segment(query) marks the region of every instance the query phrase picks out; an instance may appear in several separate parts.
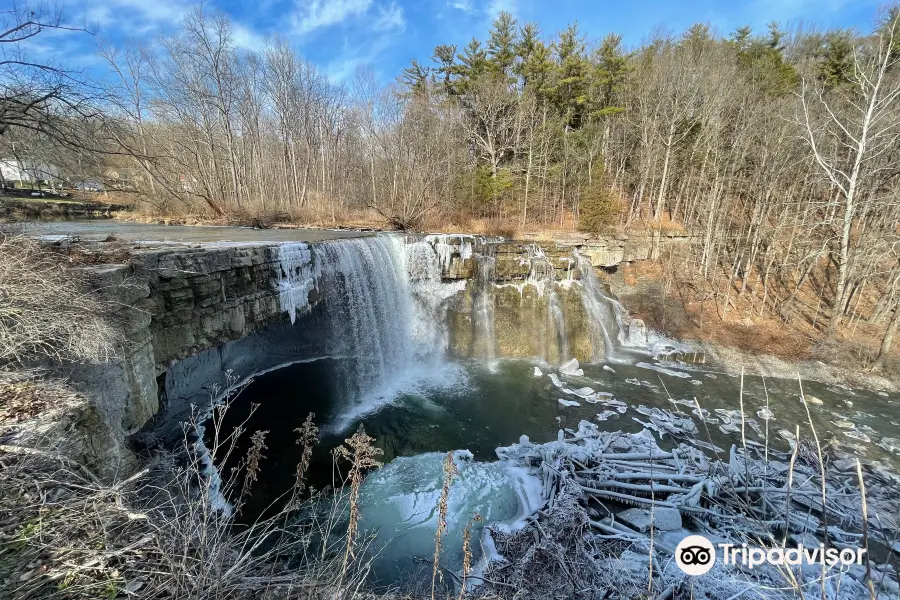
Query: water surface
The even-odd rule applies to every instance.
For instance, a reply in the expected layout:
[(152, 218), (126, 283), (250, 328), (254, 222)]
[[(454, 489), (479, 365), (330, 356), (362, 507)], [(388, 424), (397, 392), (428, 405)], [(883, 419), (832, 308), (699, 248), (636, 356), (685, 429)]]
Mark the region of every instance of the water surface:
[[(664, 366), (684, 378), (633, 365), (583, 365), (584, 377), (559, 376), (571, 390), (587, 386), (610, 395), (594, 405), (572, 394), (563, 393), (549, 378), (552, 367), (530, 361), (501, 360), (492, 369), (475, 360), (449, 361), (447, 369), (455, 369), (442, 385), (440, 377), (416, 384), (415, 377), (390, 391), (394, 396), (385, 399), (375, 411), (346, 420), (347, 403), (339, 396), (340, 361), (327, 359), (293, 365), (259, 376), (242, 392), (229, 411), (226, 427), (245, 420), (250, 404), (258, 404), (255, 414), (243, 425), (249, 430), (268, 430), (269, 455), (264, 464), (255, 501), (257, 509), (266, 505), (292, 484), (301, 448), (295, 444), (295, 430), (311, 411), (322, 429), (321, 444), (314, 456), (313, 484), (320, 488), (333, 482), (331, 451), (361, 425), (384, 451), (384, 462), (433, 451), (468, 450), (480, 461), (496, 460), (495, 448), (519, 441), (521, 434), (538, 443), (553, 440), (561, 428), (577, 429), (579, 420), (589, 420), (605, 430), (640, 431), (649, 419), (637, 409), (654, 407), (686, 413), (698, 428), (697, 439), (718, 446), (725, 460), (731, 444), (742, 444), (740, 429), (741, 378), (703, 368)], [(833, 387), (810, 381), (802, 381), (804, 393), (823, 403), (809, 405), (811, 420), (821, 441), (840, 451), (883, 464), (895, 472), (900, 462), (900, 420), (893, 409), (898, 398), (864, 390)], [(785, 432), (791, 435), (799, 424), (801, 438), (813, 439), (807, 412), (799, 398), (800, 385), (797, 381), (746, 376), (743, 383), (744, 434), (747, 440), (782, 450), (790, 449)], [(601, 402), (613, 398), (627, 404), (624, 414)], [(692, 413), (698, 403), (714, 422), (705, 422)], [(663, 448), (682, 440), (656, 433)], [(562, 406), (559, 398), (578, 402), (578, 406)], [(773, 417), (765, 420), (767, 406)], [(535, 377), (535, 366), (543, 372)]]
[(197, 226), (165, 225), (134, 223), (107, 219), (97, 220), (85, 220), (29, 222), (27, 227), (44, 235), (53, 235), (76, 236), (86, 240), (103, 240), (112, 235), (127, 241), (138, 242), (179, 242), (192, 243), (237, 242), (257, 243), (268, 242), (312, 242), (368, 235), (372, 233), (349, 230), (325, 229), (256, 229), (248, 227), (220, 226)]

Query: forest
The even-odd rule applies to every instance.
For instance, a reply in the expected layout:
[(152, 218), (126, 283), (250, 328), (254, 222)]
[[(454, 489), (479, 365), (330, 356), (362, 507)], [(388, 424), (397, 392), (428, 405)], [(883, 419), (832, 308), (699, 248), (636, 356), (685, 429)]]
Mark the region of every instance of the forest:
[(102, 82), (75, 81), (63, 68), (35, 71), (25, 60), (5, 62), (5, 110), (0, 118), (2, 151), (60, 165), (73, 179), (102, 179), (150, 215), (223, 219), (246, 217), (324, 225), (364, 221), (403, 230), (454, 229), (516, 236), (537, 232), (681, 231), (696, 238), (689, 255), (670, 259), (668, 268), (692, 274), (694, 300), (713, 303), (723, 320), (738, 297), (747, 298), (749, 314), (775, 314), (788, 321), (800, 313), (831, 340), (840, 326), (863, 322), (877, 327), (882, 346), (864, 362), (880, 368), (899, 322), (900, 242), (900, 11), (896, 5), (879, 10), (869, 31), (784, 29), (773, 21), (764, 32), (744, 27), (723, 34), (700, 22), (681, 32), (653, 30), (639, 46), (629, 47), (613, 32), (599, 39), (574, 23), (554, 35), (500, 12), (483, 40), (473, 39), (463, 47), (440, 43), (430, 56), (416, 59), (393, 80), (361, 67), (349, 81), (334, 82), (281, 38), (271, 38), (260, 53), (240, 49), (229, 17), (197, 7), (184, 19), (179, 32), (145, 48), (101, 46), (99, 52), (113, 76)]

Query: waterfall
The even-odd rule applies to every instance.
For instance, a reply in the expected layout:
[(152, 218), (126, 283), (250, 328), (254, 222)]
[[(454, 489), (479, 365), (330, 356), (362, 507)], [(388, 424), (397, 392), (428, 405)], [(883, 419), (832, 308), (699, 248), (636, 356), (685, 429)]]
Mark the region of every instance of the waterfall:
[(450, 263), (446, 253), (446, 246), (439, 242), (433, 245), (428, 241), (409, 242), (406, 247), (407, 270), (413, 301), (412, 335), (417, 359), (428, 362), (443, 359), (443, 351), (447, 348), (449, 334), (446, 321), (446, 307), (447, 301), (465, 288), (465, 279), (446, 283), (442, 281), (442, 269)]
[(338, 359), (340, 394), (347, 406), (335, 427), (341, 429), (359, 415), (374, 409), (396, 397), (401, 387), (422, 382), (438, 386), (458, 381), (457, 372), (449, 373), (443, 361), (448, 335), (446, 324), (446, 300), (464, 288), (465, 282), (441, 283), (441, 257), (430, 244), (422, 242), (409, 243), (400, 235), (377, 235), (365, 237), (322, 242), (314, 246), (318, 287), (325, 318), (325, 347), (327, 356)]
[[(551, 324), (560, 348), (559, 361), (561, 363), (569, 359), (569, 344), (565, 324), (563, 311), (559, 301), (559, 297), (555, 287), (551, 285), (548, 296), (548, 312), (551, 320)], [(545, 351), (545, 358), (547, 356)]]
[(596, 277), (590, 260), (576, 252), (575, 257), (582, 276), (582, 284), (584, 288), (582, 295), (582, 300), (588, 319), (593, 348), (593, 360), (617, 360), (617, 350), (624, 345), (621, 304), (606, 294)]
[[(449, 345), (447, 306), (466, 287), (466, 280), (447, 273), (451, 260), (475, 258), (473, 313), (475, 333), (475, 355), (492, 364), (499, 358), (495, 325), (496, 259), (493, 246), (477, 238), (464, 236), (429, 236), (422, 240), (408, 240), (399, 235), (379, 235), (322, 242), (311, 247), (302, 243), (282, 244), (278, 249), (277, 285), (282, 308), (288, 313), (292, 321), (310, 310), (309, 296), (315, 290), (319, 295), (324, 327), (322, 335), (325, 354), (337, 360), (341, 398), (355, 406), (356, 415), (394, 397), (401, 384), (440, 370), (444, 365), (444, 353)], [(505, 285), (534, 286), (546, 302), (547, 315), (535, 351), (542, 359), (563, 361), (570, 358), (570, 344), (580, 344), (568, 339), (566, 312), (561, 288), (577, 283), (572, 277), (573, 265), (577, 265), (582, 275), (578, 288), (587, 320), (594, 361), (615, 359), (624, 342), (620, 304), (606, 294), (595, 275), (588, 259), (574, 252), (567, 265), (551, 261), (539, 245), (528, 247), (528, 274), (523, 283)]]
[(494, 297), (493, 293), (496, 263), (496, 258), (492, 255), (480, 255), (475, 257), (477, 262), (477, 295), (475, 308), (476, 324), (476, 330), (484, 345), (484, 357), (488, 362), (489, 366), (493, 366), (496, 361), (496, 334), (494, 328)]
[(343, 358), (343, 397), (358, 401), (373, 393), (410, 366), (414, 357), (412, 338), (413, 303), (407, 275), (405, 241), (399, 236), (374, 236), (320, 243), (316, 249), (327, 328), (326, 348), (329, 355)]
[[(548, 330), (559, 349), (559, 363), (563, 362), (569, 358), (569, 347), (563, 311), (556, 288), (557, 273), (553, 265), (542, 248), (536, 244), (528, 245), (529, 272), (526, 282), (534, 286), (542, 297), (546, 294), (548, 310)], [(551, 356), (546, 344), (546, 336), (542, 336), (542, 343), (541, 358), (549, 361)]]

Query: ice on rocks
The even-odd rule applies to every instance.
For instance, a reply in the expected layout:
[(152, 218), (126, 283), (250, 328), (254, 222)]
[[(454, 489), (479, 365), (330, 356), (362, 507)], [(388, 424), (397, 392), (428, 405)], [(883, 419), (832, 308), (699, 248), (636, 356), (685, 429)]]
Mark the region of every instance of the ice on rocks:
[(743, 418), (747, 417), (746, 413), (742, 413), (740, 410), (722, 409), (718, 408), (713, 410), (722, 420), (728, 423), (735, 422), (739, 422)]
[(542, 371), (537, 367), (534, 367), (533, 372), (533, 376), (536, 378), (542, 377), (543, 375)]
[(276, 248), (278, 266), (275, 270), (276, 284), (279, 294), (280, 308), (288, 314), (293, 325), (298, 314), (303, 314), (309, 310), (309, 294), (315, 288), (317, 275), (309, 246), (301, 242), (280, 244)]
[(560, 388), (564, 388), (565, 386), (559, 378), (555, 373), (550, 373), (548, 376), (555, 387)]
[(588, 387), (582, 387), (582, 388), (571, 390), (569, 390), (571, 394), (578, 396), (582, 398), (586, 398), (595, 394), (595, 389)]
[(682, 521), (680, 511), (674, 508), (660, 507), (655, 507), (652, 516), (649, 510), (641, 508), (631, 508), (617, 514), (616, 518), (639, 532), (644, 533), (648, 531), (652, 525), (654, 529), (665, 531), (670, 531), (677, 530), (682, 528)]
[(603, 370), (613, 373), (615, 373), (615, 371), (611, 366), (607, 365), (603, 365)]
[(634, 410), (650, 418), (649, 424), (635, 418), (634, 420), (647, 428), (655, 430), (662, 434), (668, 434), (674, 436), (682, 436), (688, 434), (698, 434), (698, 429), (691, 419), (685, 416), (681, 416), (668, 410), (654, 407), (649, 407), (641, 405)]
[[(434, 553), (434, 536), (438, 517), (437, 508), (444, 479), (443, 466), (445, 455), (441, 453), (428, 453), (411, 457), (399, 457), (367, 477), (360, 490), (360, 523), (366, 535), (376, 535), (371, 547), (379, 552), (374, 560), (386, 566), (408, 563), (416, 559), (426, 558), (430, 561)], [(453, 460), (460, 474), (451, 481), (447, 515), (447, 527), (440, 559), (442, 565), (453, 570), (461, 568), (463, 559), (462, 550), (464, 529), (476, 512), (484, 521), (471, 523), (472, 549), (478, 559), (482, 545), (479, 541), (485, 526), (513, 527), (539, 507), (541, 494), (539, 481), (524, 469), (507, 463), (474, 461), (469, 451), (455, 451)], [(529, 448), (532, 444), (523, 436), (520, 447)]]
[(710, 412), (706, 409), (700, 408), (694, 408), (691, 412), (696, 416), (706, 423), (715, 425), (719, 423), (719, 419), (712, 417)]
[(565, 407), (581, 406), (580, 405), (577, 401), (571, 400), (567, 400), (562, 398), (558, 398), (558, 403)]
[(783, 438), (788, 441), (792, 443), (796, 441), (796, 437), (794, 433), (786, 429), (780, 429), (777, 433)]
[(776, 420), (773, 412), (767, 408), (764, 408), (757, 411), (757, 417), (764, 420)]
[(690, 378), (691, 375), (682, 371), (678, 371), (664, 367), (660, 365), (643, 362), (638, 362), (634, 366), (646, 369), (653, 370), (666, 375), (681, 378)]
[(867, 443), (871, 443), (871, 438), (863, 432), (855, 430), (844, 430), (843, 434), (848, 437), (854, 439)]
[(876, 444), (880, 447), (896, 455), (900, 456), (900, 439), (887, 437), (884, 437)]
[(583, 370), (579, 367), (579, 363), (577, 359), (573, 358), (572, 359), (562, 364), (559, 368), (559, 372), (565, 375), (582, 377), (584, 375)]
[(725, 434), (735, 434), (740, 432), (740, 429), (736, 426), (730, 423), (722, 423), (717, 427)]

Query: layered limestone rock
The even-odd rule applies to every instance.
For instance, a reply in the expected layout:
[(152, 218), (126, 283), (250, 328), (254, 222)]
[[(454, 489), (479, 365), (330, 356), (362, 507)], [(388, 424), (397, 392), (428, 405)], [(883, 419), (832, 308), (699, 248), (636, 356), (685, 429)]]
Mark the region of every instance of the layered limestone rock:
[[(573, 358), (587, 362), (609, 355), (603, 341), (619, 334), (618, 307), (599, 289), (592, 270), (649, 255), (649, 242), (626, 239), (585, 239), (554, 242), (515, 243), (473, 235), (434, 235), (404, 240), (399, 237), (321, 243), (262, 243), (158, 244), (132, 250), (127, 264), (90, 267), (96, 291), (121, 306), (118, 316), (128, 341), (119, 358), (109, 363), (80, 369), (75, 378), (93, 400), (94, 419), (89, 436), (98, 456), (125, 456), (124, 441), (160, 413), (161, 386), (178, 390), (178, 397), (195, 398), (188, 381), (220, 384), (221, 374), (230, 370), (244, 376), (287, 362), (343, 351), (323, 346), (325, 327), (343, 323), (343, 316), (366, 314), (382, 325), (351, 326), (360, 319), (345, 323), (363, 357), (379, 354), (364, 347), (366, 339), (378, 337), (380, 347), (390, 349), (392, 365), (408, 354), (421, 353), (401, 340), (387, 341), (407, 303), (415, 305), (407, 295), (442, 293), (422, 322), (447, 319), (447, 331), (426, 344), (455, 355), (492, 360), (503, 357), (539, 358), (555, 364)], [(320, 298), (345, 288), (342, 312), (339, 316), (319, 309), (332, 305)], [(369, 302), (363, 291), (376, 289), (385, 300)], [(323, 267), (339, 285), (321, 285)], [(415, 248), (411, 260), (402, 249)], [(252, 336), (265, 328), (272, 335)], [(415, 276), (403, 272), (408, 268), (417, 269)], [(262, 348), (277, 339), (278, 347)], [(170, 411), (181, 414), (186, 405)]]
[(662, 247), (674, 244), (685, 244), (694, 242), (694, 237), (673, 232), (649, 232), (645, 234), (620, 235), (609, 237), (596, 237), (584, 235), (556, 242), (538, 240), (531, 242), (508, 242), (483, 236), (439, 234), (426, 236), (425, 241), (433, 245), (441, 260), (442, 276), (445, 280), (464, 280), (474, 278), (477, 272), (477, 255), (489, 254), (496, 257), (497, 281), (511, 281), (525, 279), (528, 275), (530, 259), (537, 253), (544, 255), (553, 268), (564, 271), (575, 267), (571, 263), (572, 251), (576, 250), (590, 261), (591, 267), (611, 269), (624, 262), (654, 259)]
[[(193, 355), (202, 350), (242, 337), (266, 324), (314, 304), (317, 299), (312, 280), (313, 274), (306, 265), (312, 265), (312, 255), (299, 249), (300, 260), (285, 257), (284, 245), (207, 246), (186, 249), (172, 248), (149, 250), (136, 253), (131, 264), (135, 277), (147, 282), (151, 293), (135, 306), (152, 316), (151, 330), (155, 361), (158, 372), (162, 372), (176, 361)], [(298, 290), (307, 297), (297, 298)]]
[[(540, 358), (553, 365), (573, 357), (586, 362), (591, 360), (594, 352), (579, 284), (553, 282), (490, 285), (487, 289), (480, 289), (476, 282), (470, 281), (464, 290), (458, 294), (448, 308), (449, 350), (452, 355), (462, 357), (493, 358), (497, 357), (518, 358)], [(493, 328), (487, 331), (479, 320), (477, 307), (479, 294), (486, 294), (493, 312)]]
[(130, 459), (124, 439), (136, 432), (160, 411), (158, 377), (180, 360), (244, 337), (266, 325), (311, 308), (318, 300), (311, 281), (313, 260), (305, 244), (287, 250), (294, 253), (286, 257), (284, 244), (229, 245), (210, 244), (199, 246), (168, 245), (133, 251), (128, 264), (104, 265), (87, 269), (95, 291), (121, 308), (112, 316), (122, 329), (126, 342), (118, 357), (105, 364), (80, 366), (72, 375), (73, 382), (91, 398), (91, 417), (83, 420), (82, 429), (96, 459), (102, 457), (101, 470), (109, 472), (122, 468)]

